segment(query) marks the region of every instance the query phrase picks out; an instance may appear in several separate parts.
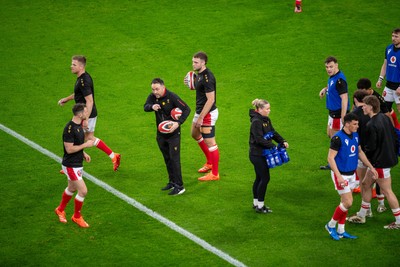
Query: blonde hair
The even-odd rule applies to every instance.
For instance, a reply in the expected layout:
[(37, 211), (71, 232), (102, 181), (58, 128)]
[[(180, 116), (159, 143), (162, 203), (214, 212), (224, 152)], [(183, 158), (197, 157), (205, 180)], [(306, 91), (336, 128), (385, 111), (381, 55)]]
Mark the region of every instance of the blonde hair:
[(264, 107), (266, 105), (270, 103), (266, 100), (262, 99), (256, 99), (252, 101), (252, 104), (257, 110)]

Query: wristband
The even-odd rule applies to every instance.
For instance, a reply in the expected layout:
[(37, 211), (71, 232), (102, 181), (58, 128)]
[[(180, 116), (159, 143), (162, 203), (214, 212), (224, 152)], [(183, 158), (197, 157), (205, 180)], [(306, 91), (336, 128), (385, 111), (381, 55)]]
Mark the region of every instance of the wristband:
[(384, 77), (383, 76), (379, 76), (378, 82), (379, 81), (380, 82), (384, 80)]

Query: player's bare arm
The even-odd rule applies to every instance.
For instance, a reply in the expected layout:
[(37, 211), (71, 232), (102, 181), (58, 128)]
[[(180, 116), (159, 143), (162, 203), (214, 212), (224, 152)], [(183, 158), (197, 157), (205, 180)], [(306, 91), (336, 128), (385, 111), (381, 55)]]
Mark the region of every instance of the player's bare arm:
[(376, 85), (377, 88), (381, 88), (382, 84), (382, 82), (386, 74), (386, 69), (387, 61), (388, 60), (384, 59), (383, 65), (382, 65), (379, 77), (377, 82)]
[(88, 148), (94, 146), (94, 142), (93, 140), (89, 140), (84, 143), (80, 145), (74, 145), (74, 143), (64, 142), (65, 149), (68, 154), (71, 154), (79, 151), (85, 148)]
[(343, 123), (344, 117), (345, 116), (347, 112), (348, 102), (348, 93), (345, 93), (340, 95), (342, 101), (341, 102), (341, 117)]
[(321, 90), (319, 93), (320, 98), (323, 98), (325, 96), (327, 89), (327, 87), (325, 87), (322, 89)]
[(85, 152), (83, 152), (84, 160), (89, 163), (91, 161), (91, 157), (89, 156), (90, 155)]
[(69, 101), (74, 99), (74, 94), (71, 94), (71, 95), (61, 99), (58, 101), (58, 105), (62, 106)]
[(331, 169), (334, 173), (337, 178), (338, 184), (343, 187), (345, 186), (345, 181), (342, 176), (336, 164), (335, 158), (338, 153), (339, 152), (332, 149), (329, 149), (328, 156), (328, 162), (331, 168)]
[(89, 116), (92, 112), (93, 104), (94, 103), (93, 99), (93, 95), (91, 94), (87, 96), (85, 96), (87, 111), (88, 109), (88, 111)]

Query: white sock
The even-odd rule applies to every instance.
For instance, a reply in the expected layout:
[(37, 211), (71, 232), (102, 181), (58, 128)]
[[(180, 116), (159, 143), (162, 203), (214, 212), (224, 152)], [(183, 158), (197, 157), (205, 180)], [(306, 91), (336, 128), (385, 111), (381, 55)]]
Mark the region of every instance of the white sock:
[(392, 209), (392, 212), (395, 217), (396, 221), (396, 224), (400, 224), (400, 208), (395, 208), (397, 209)]
[(366, 212), (370, 209), (370, 203), (363, 201), (362, 200), (360, 211), (356, 214), (361, 217), (365, 217), (366, 216)]
[(253, 199), (253, 206), (258, 206), (258, 199)]
[(335, 228), (337, 223), (337, 221), (332, 219), (328, 222), (328, 226), (331, 228)]
[(338, 228), (337, 231), (339, 234), (343, 234), (345, 231), (345, 224), (338, 224)]
[(380, 205), (384, 205), (384, 195), (382, 194), (378, 195), (377, 196), (379, 206)]
[(258, 204), (257, 204), (259, 209), (261, 209), (264, 205), (264, 201), (260, 202), (259, 200)]

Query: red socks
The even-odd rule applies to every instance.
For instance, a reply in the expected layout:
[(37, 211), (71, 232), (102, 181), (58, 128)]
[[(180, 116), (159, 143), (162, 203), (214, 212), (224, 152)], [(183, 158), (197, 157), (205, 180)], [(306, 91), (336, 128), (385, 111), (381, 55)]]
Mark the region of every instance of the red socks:
[(103, 151), (108, 155), (109, 155), (113, 152), (112, 151), (101, 139), (98, 139), (95, 141), (99, 140), (98, 141), (96, 145), (96, 147)]
[(202, 137), (196, 141), (198, 142), (198, 143), (201, 149), (205, 155), (207, 160), (207, 164), (212, 164), (212, 162), (210, 152), (208, 147), (204, 141), (203, 137)]
[(216, 176), (219, 174), (218, 168), (219, 166), (219, 153), (218, 146), (216, 145), (209, 148), (209, 152), (211, 157), (212, 167), (212, 174)]
[(398, 121), (397, 116), (394, 110), (392, 110), (390, 114), (393, 120), (395, 128), (400, 129), (400, 125)]
[(340, 224), (345, 224), (346, 220), (346, 217), (348, 213), (348, 210), (343, 207), (341, 203), (336, 209), (332, 218), (332, 219), (336, 221)]
[(62, 199), (60, 204), (57, 209), (62, 212), (63, 211), (64, 211), (67, 205), (72, 197), (73, 193), (70, 196), (69, 194), (70, 192), (66, 190), (65, 190), (62, 195)]
[(75, 205), (74, 210), (74, 217), (76, 218), (80, 218), (81, 216), (81, 211), (83, 204), (84, 198), (79, 196), (80, 195), (76, 195), (74, 202)]

